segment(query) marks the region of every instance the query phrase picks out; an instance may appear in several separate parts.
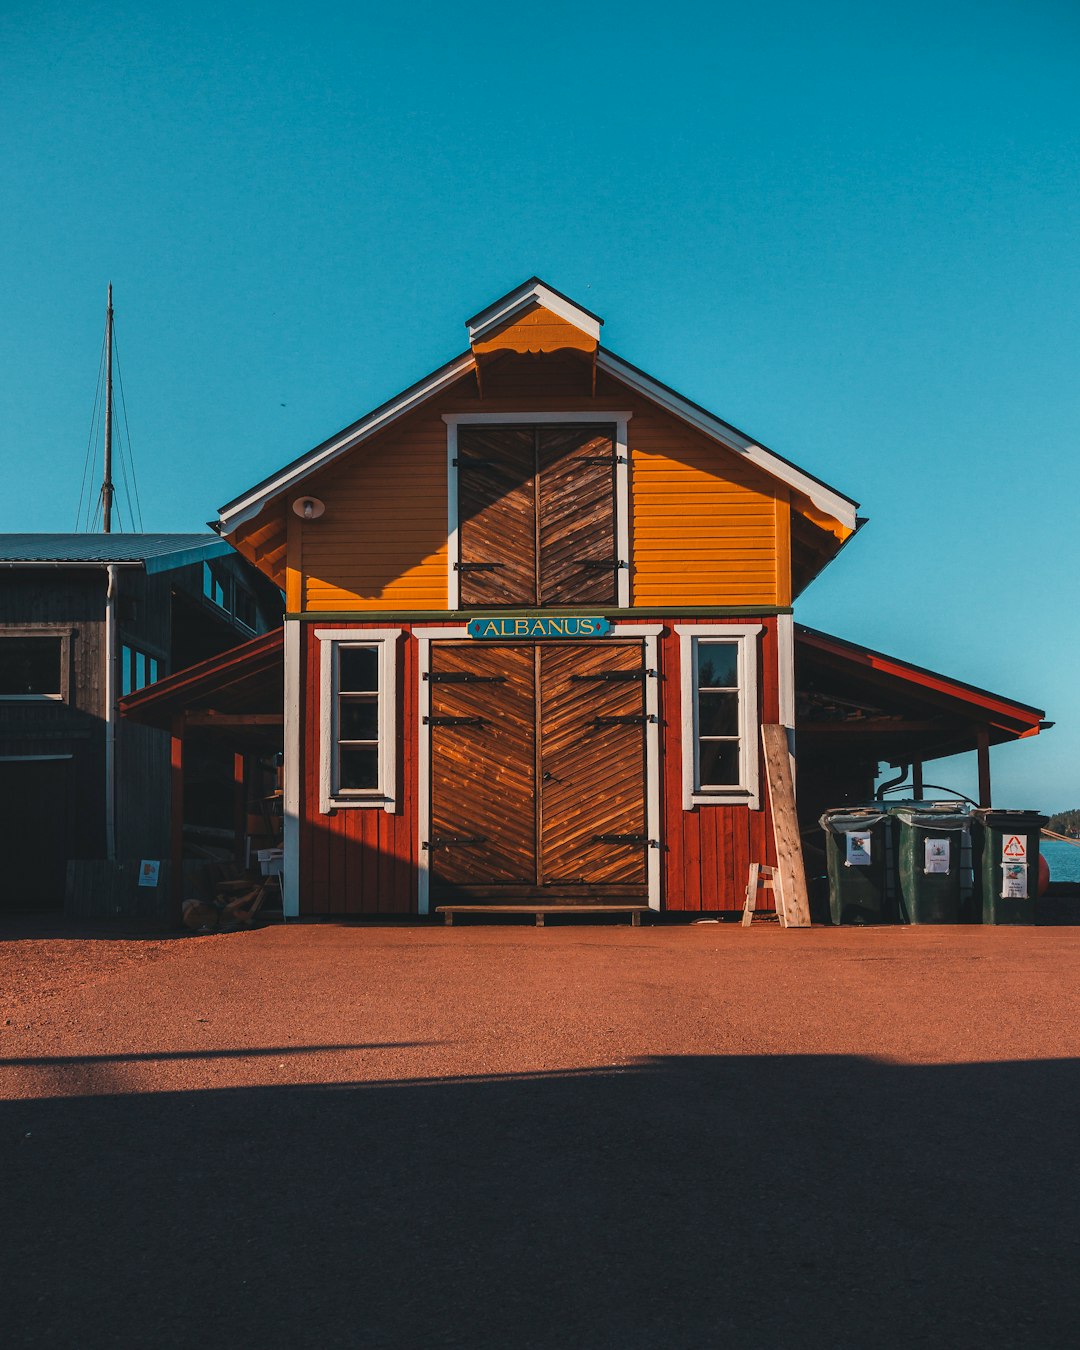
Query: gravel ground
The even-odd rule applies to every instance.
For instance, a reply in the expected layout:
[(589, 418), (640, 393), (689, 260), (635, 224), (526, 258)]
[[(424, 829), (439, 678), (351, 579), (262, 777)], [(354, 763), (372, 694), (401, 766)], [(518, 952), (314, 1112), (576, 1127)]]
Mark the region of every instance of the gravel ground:
[(0, 1211), (6, 1218), (0, 1321), (6, 1346), (106, 1347), (703, 1347), (1073, 1346), (1076, 1342), (1080, 1217), (1077, 1170), (1080, 929), (886, 929), (783, 932), (771, 926), (368, 927), (314, 923), (204, 938), (38, 937), (25, 925), (0, 944)]

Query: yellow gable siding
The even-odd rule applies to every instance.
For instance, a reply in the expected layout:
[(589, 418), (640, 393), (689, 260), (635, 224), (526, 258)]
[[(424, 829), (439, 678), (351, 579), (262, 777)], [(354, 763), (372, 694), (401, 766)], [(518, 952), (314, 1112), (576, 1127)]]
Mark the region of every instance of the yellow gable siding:
[(787, 523), (786, 490), (752, 466), (651, 405), (636, 402), (628, 430), (631, 453), (632, 547), (634, 605), (652, 609), (665, 605), (770, 605), (787, 603), (785, 578), (778, 575), (778, 556), (784, 552)]
[(582, 396), (579, 370), (566, 372), (567, 393), (558, 394), (549, 368), (544, 396), (527, 395), (475, 398), (475, 382), (463, 381), (453, 396), (359, 446), (344, 462), (311, 479), (304, 489), (326, 501), (326, 516), (307, 525), (290, 515), (290, 560), (304, 576), (299, 603), (308, 611), (405, 611), (447, 608), (446, 427), (441, 413), (630, 410), (632, 605), (656, 611), (666, 606), (776, 605), (790, 603), (788, 490), (759, 470), (610, 379), (602, 377), (595, 399)]
[(364, 444), (338, 465), (312, 480), (308, 490), (327, 503), (325, 517), (307, 525), (293, 517), (301, 533), (298, 564), (304, 576), (303, 605), (308, 611), (445, 609), (447, 602), (447, 569), (446, 426), (435, 408)]

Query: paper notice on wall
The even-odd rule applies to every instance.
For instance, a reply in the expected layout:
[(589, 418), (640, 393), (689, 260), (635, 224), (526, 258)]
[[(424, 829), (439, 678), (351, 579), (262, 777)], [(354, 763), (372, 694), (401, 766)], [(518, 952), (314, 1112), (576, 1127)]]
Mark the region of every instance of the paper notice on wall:
[(159, 880), (160, 862), (155, 860), (141, 860), (138, 883), (139, 887), (157, 887)]
[(846, 832), (846, 866), (869, 866), (871, 862), (871, 833), (867, 831)]
[(937, 874), (948, 873), (950, 869), (950, 840), (946, 838), (927, 838), (924, 842), (924, 874)]
[(1027, 841), (1026, 836), (1016, 835), (1007, 835), (1003, 837), (1002, 850), (1002, 856), (1003, 862), (1010, 862), (1027, 863)]
[(1001, 898), (1006, 899), (1029, 899), (1028, 886), (1028, 867), (1026, 863), (1006, 862), (1003, 866), (1003, 886)]

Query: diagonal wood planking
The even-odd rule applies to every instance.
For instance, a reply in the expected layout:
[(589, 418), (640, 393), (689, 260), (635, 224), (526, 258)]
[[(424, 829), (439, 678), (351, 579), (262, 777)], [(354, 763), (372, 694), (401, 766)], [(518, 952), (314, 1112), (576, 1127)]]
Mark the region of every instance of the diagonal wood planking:
[(596, 718), (644, 716), (644, 684), (642, 680), (608, 681), (594, 677), (617, 672), (632, 674), (643, 669), (643, 648), (638, 644), (541, 646), (540, 721), (542, 796), (540, 855), (544, 883), (626, 884), (629, 893), (646, 894), (646, 844), (598, 842), (595, 835), (645, 835), (645, 722), (597, 726)]
[(480, 718), (480, 725), (431, 725), (431, 762), (432, 840), (449, 837), (483, 837), (484, 843), (433, 850), (431, 862), (433, 884), (532, 884), (535, 879), (535, 773), (534, 660), (531, 646), (436, 645), (432, 647), (431, 672), (506, 677), (499, 683), (431, 684), (431, 716)]
[(614, 562), (616, 555), (614, 430), (591, 427), (542, 426), (537, 429), (539, 482), (539, 601), (545, 605), (594, 603), (611, 604), (617, 601), (616, 571), (613, 565), (605, 569), (588, 565)]
[[(535, 433), (532, 427), (492, 427), (473, 426), (460, 428), (458, 443), (460, 598), (463, 608), (536, 603), (535, 460)], [(492, 570), (471, 570), (473, 564), (493, 564)]]

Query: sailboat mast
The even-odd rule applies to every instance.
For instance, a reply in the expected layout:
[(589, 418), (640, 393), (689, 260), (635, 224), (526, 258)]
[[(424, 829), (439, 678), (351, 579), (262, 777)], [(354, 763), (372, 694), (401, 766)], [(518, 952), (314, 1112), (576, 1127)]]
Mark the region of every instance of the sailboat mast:
[(103, 519), (103, 529), (105, 533), (111, 533), (112, 508), (114, 492), (112, 477), (113, 389), (112, 385), (113, 363), (112, 349), (113, 343), (113, 319), (112, 282), (108, 286), (106, 337), (106, 374), (104, 459), (102, 493)]

